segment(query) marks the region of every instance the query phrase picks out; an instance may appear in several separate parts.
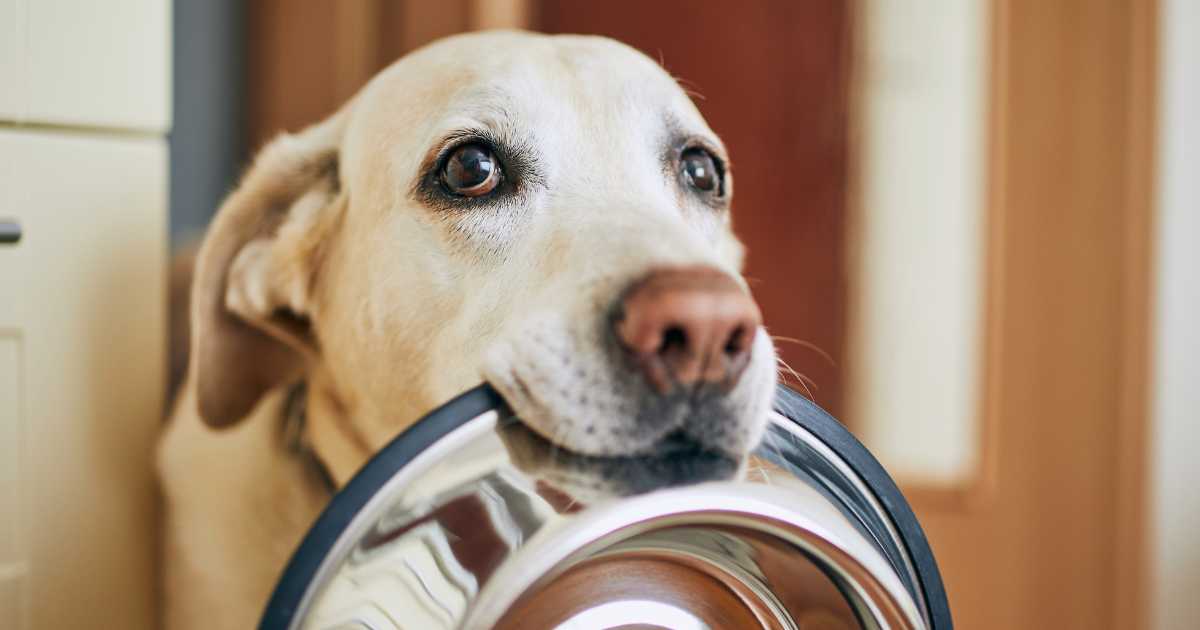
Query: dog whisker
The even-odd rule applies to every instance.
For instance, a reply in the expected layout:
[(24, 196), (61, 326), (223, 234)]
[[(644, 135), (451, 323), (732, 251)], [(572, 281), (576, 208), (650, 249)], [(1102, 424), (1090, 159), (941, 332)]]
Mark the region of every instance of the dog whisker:
[(761, 463), (757, 463), (755, 466), (757, 472), (763, 482), (770, 484), (771, 482), (770, 475), (768, 474), (766, 466)]
[[(794, 370), (782, 357), (777, 357), (777, 361), (787, 373), (794, 377), (796, 379), (796, 383), (802, 386), (810, 399), (815, 400), (815, 397), (808, 383), (812, 379), (807, 379)], [(781, 377), (785, 375), (781, 371)], [(816, 387), (815, 381), (812, 387)]]
[(776, 342), (783, 342), (795, 344), (812, 351), (822, 357), (831, 365), (836, 366), (836, 362), (831, 355), (812, 342), (790, 337), (774, 335), (770, 335), (771, 339)]
[(813, 379), (795, 370), (781, 357), (776, 356), (776, 362), (780, 367), (779, 374), (782, 376), (790, 376), (797, 382), (807, 383), (819, 391), (819, 387)]

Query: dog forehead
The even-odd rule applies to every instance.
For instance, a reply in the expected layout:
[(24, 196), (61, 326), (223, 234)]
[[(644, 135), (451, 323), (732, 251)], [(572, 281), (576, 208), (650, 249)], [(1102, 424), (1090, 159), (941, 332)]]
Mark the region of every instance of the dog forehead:
[(660, 107), (694, 109), (686, 95), (661, 66), (637, 50), (614, 40), (600, 36), (548, 35), (509, 31), (461, 34), (438, 42), (413, 54), (414, 65), (433, 66), (452, 90), (444, 93), (450, 101), (496, 94), (506, 96), (507, 100), (535, 108), (537, 104), (561, 100), (579, 106), (592, 104), (634, 106), (650, 103)]
[[(347, 173), (380, 168), (377, 159), (395, 160), (394, 148), (398, 146), (419, 150), (457, 127), (514, 125), (560, 142), (581, 135), (610, 139), (610, 145), (617, 146), (619, 137), (633, 140), (661, 131), (666, 123), (709, 136), (713, 135), (685, 92), (656, 62), (630, 47), (605, 37), (562, 35), (551, 36), (512, 31), (462, 34), (444, 39), (404, 57), (378, 75), (357, 98), (353, 119), (343, 147)], [(400, 156), (401, 173), (411, 171), (416, 154)]]

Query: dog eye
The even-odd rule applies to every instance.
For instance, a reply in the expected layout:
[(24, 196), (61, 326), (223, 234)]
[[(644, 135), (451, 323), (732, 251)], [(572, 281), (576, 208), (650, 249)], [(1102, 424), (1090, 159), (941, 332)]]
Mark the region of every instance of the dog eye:
[(483, 145), (472, 143), (455, 148), (442, 168), (441, 179), (447, 190), (454, 194), (469, 197), (479, 197), (491, 192), (500, 184), (501, 172), (498, 162), (490, 149)]
[(684, 151), (681, 157), (681, 161), (684, 174), (689, 184), (697, 190), (708, 193), (716, 192), (718, 188), (719, 175), (715, 160), (709, 152), (703, 149), (693, 148)]

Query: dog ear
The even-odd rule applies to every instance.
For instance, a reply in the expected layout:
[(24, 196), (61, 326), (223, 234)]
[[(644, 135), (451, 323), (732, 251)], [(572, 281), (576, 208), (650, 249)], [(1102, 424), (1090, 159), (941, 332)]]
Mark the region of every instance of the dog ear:
[(344, 202), (339, 190), (338, 155), (346, 109), (298, 134), (279, 136), (261, 151), (238, 188), (226, 199), (210, 227), (198, 257), (192, 293), (192, 372), (197, 389), (198, 413), (211, 426), (227, 426), (247, 415), (267, 390), (300, 376), (306, 359), (318, 350), (309, 320), (312, 285), (323, 243), (337, 224)]

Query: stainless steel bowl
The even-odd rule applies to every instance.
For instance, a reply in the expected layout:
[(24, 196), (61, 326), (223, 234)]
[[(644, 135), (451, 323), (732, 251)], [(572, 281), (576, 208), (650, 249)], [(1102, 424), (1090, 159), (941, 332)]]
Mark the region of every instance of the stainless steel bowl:
[(864, 448), (832, 418), (810, 402), (781, 386), (765, 439), (745, 466), (713, 457), (595, 459), (565, 454), (514, 421), (496, 392), (483, 385), (451, 401), (413, 426), (371, 460), (332, 501), (295, 553), (265, 611), (260, 627), (320, 629), (560, 628), (769, 628), (773, 629), (898, 628), (945, 630), (953, 626), (936, 564), (917, 521), (893, 482)]

